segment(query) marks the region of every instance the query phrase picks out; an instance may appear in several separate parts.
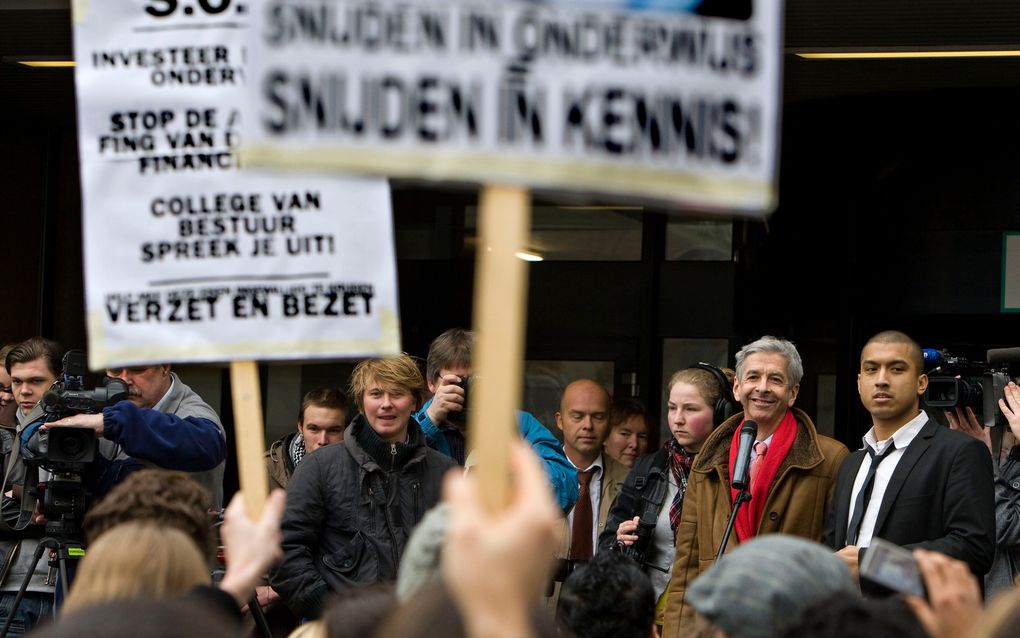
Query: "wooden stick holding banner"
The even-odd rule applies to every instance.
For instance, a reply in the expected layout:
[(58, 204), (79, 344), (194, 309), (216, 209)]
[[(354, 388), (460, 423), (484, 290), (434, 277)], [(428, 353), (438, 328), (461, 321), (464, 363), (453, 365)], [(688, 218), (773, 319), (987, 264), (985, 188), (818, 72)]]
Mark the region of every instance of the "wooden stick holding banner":
[(268, 480), (263, 458), (265, 443), (260, 386), (257, 363), (251, 360), (230, 362), (231, 391), (234, 416), (236, 445), (240, 488), (243, 495), (246, 514), (253, 520), (258, 520), (262, 512), (268, 493)]
[(522, 367), (527, 288), (527, 264), (515, 255), (526, 246), (530, 227), (530, 196), (526, 188), (489, 185), (482, 189), (479, 211), (479, 240), (477, 245), (474, 308), (474, 332), (473, 375), (479, 379), (477, 386), (472, 385), (472, 404), (485, 407), (469, 411), (469, 446), (477, 460), (477, 469), (483, 500), (491, 512), (506, 508), (509, 498), (509, 452), (512, 442), (518, 438), (515, 411), (519, 406), (522, 392)]

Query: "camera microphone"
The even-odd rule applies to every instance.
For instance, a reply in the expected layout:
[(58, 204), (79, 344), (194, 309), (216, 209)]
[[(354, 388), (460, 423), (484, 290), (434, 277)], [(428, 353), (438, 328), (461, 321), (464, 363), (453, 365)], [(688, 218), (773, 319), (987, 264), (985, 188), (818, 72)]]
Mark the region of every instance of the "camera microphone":
[(740, 429), (738, 450), (734, 464), (731, 483), (732, 487), (739, 490), (745, 490), (749, 488), (749, 467), (751, 454), (757, 433), (758, 426), (756, 422), (747, 419)]
[(53, 390), (49, 390), (44, 393), (41, 401), (44, 411), (49, 412), (56, 412), (64, 408), (64, 401), (60, 393)]
[(986, 359), (989, 365), (1011, 364), (1020, 362), (1020, 347), (1011, 347), (1005, 348), (988, 349), (986, 353)]

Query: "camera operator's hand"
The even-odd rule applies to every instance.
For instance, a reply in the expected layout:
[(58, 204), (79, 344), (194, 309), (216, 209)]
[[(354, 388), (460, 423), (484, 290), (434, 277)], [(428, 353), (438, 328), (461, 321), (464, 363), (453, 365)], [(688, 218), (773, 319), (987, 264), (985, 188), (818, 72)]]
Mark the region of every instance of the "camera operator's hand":
[(936, 552), (916, 548), (913, 553), (923, 578), (929, 600), (907, 595), (906, 600), (931, 637), (935, 638), (966, 638), (970, 635), (982, 612), (982, 599), (979, 585), (966, 563)]
[(40, 429), (47, 430), (55, 426), (64, 426), (86, 428), (94, 430), (97, 437), (102, 437), (104, 432), (103, 413), (95, 414), (78, 414), (56, 421), (43, 424)]
[(999, 407), (1008, 422), (1011, 431), (1016, 438), (1020, 440), (1020, 388), (1011, 380), (1004, 389), (1004, 393), (1005, 399), (998, 399)]
[(633, 519), (621, 521), (618, 527), (616, 537), (618, 542), (629, 546), (636, 542), (639, 538), (636, 532), (639, 526), (640, 517), (636, 515)]
[(458, 375), (448, 374), (440, 377), (432, 402), (426, 412), (433, 424), (438, 425), (446, 421), (450, 412), (459, 412), (463, 410), (464, 396), (464, 389), (457, 385), (462, 379)]
[(970, 407), (962, 408), (956, 407), (952, 411), (946, 410), (945, 414), (949, 422), (950, 429), (957, 430), (969, 435), (983, 442), (991, 454), (992, 451), (992, 445), (989, 431), (978, 420), (974, 412)]

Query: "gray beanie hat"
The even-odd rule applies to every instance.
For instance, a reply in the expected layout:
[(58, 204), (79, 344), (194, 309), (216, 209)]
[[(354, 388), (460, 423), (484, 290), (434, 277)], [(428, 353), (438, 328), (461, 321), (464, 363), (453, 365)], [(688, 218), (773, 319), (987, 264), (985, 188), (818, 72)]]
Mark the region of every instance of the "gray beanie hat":
[(771, 534), (756, 538), (738, 547), (693, 582), (687, 594), (687, 601), (703, 616), (734, 638), (767, 638), (781, 633), (799, 620), (805, 610), (835, 594), (860, 595), (847, 567), (830, 549), (812, 541), (788, 535)]

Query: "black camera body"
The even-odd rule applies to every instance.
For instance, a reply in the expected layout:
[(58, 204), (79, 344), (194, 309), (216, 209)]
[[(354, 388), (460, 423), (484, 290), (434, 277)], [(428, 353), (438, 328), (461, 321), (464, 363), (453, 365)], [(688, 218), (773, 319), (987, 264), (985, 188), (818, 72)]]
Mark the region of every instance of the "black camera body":
[[(47, 519), (47, 533), (65, 537), (78, 536), (85, 510), (86, 496), (82, 476), (96, 460), (98, 453), (98, 439), (93, 429), (68, 426), (56, 426), (44, 431), (36, 429), (21, 450), (26, 466), (47, 469), (52, 474), (43, 487), (35, 488), (40, 511)], [(89, 390), (84, 389), (84, 354), (72, 349), (62, 359), (63, 375), (44, 395), (40, 403), (47, 423), (78, 414), (100, 412), (104, 407), (128, 398), (128, 386), (120, 379), (108, 379), (105, 386)]]
[(667, 493), (668, 479), (665, 469), (657, 468), (652, 468), (647, 477), (640, 477), (635, 487), (640, 496), (636, 500), (636, 513), (639, 518), (638, 527), (633, 533), (639, 538), (629, 546), (619, 541), (615, 546), (616, 550), (634, 561), (643, 568), (647, 564), (646, 557), (647, 551), (652, 541), (659, 514), (662, 507), (670, 507), (664, 502)]
[(464, 400), (461, 411), (450, 411), (447, 416), (446, 421), (451, 424), (461, 429), (466, 427), (468, 418), (469, 396), (469, 391), (471, 383), (471, 375), (466, 375), (461, 377), (461, 381), (455, 384), (463, 389), (464, 393)]
[(1006, 421), (998, 407), (998, 400), (1004, 396), (1004, 390), (1010, 379), (1008, 366), (996, 367), (984, 361), (975, 361), (953, 356), (944, 350), (924, 349), (923, 353), (926, 371), (928, 375), (928, 386), (924, 394), (925, 405), (934, 408), (949, 409), (970, 407), (986, 427), (1005, 425)]

